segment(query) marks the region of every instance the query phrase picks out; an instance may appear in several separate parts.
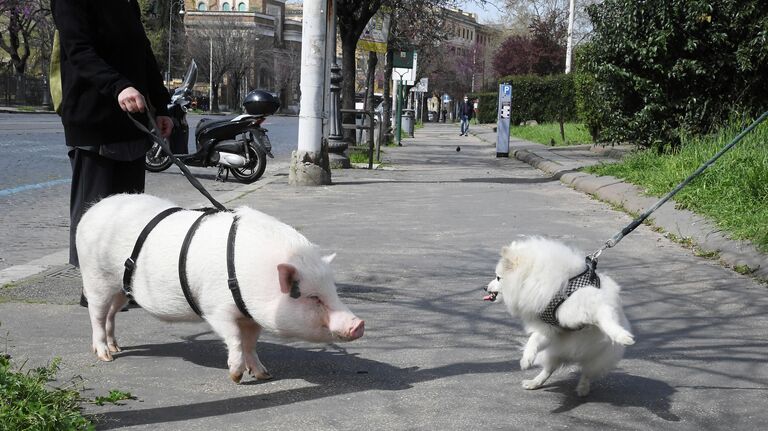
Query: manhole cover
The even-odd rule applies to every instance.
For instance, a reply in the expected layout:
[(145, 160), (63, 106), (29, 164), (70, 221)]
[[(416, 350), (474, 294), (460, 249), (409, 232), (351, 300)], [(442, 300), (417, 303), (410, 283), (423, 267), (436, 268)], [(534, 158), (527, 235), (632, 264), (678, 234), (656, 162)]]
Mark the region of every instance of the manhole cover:
[(57, 268), (49, 271), (44, 274), (44, 278), (65, 279), (81, 279), (81, 274), (79, 268), (72, 266), (68, 265), (62, 268)]

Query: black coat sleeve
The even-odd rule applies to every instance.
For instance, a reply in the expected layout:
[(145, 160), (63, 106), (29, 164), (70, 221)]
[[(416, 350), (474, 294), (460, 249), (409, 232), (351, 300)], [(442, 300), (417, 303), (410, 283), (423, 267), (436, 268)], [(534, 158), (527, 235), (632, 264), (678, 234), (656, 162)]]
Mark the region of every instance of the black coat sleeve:
[(93, 83), (100, 93), (106, 96), (110, 96), (116, 99), (119, 93), (126, 88), (133, 86), (133, 84), (108, 64), (97, 54), (92, 38), (93, 33), (90, 28), (87, 11), (87, 0), (51, 0), (51, 7), (55, 24), (60, 34), (61, 48), (69, 60), (76, 68), (79, 75), (84, 79)]

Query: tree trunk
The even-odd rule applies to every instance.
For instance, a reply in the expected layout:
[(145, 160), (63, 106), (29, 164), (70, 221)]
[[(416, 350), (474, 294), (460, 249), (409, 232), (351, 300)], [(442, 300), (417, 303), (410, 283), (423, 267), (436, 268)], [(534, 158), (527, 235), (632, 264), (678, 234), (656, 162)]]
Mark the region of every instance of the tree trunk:
[[(342, 69), (341, 71), (343, 80), (341, 93), (343, 109), (355, 109), (356, 62), (355, 54), (358, 37), (351, 35), (347, 35), (342, 41)], [(344, 129), (344, 140), (354, 145), (355, 139), (355, 130)], [(354, 114), (344, 114), (341, 121), (346, 124), (354, 123)]]
[(382, 128), (383, 127), (385, 142), (388, 143), (390, 134), (392, 110), (392, 98), (391, 89), (393, 68), (392, 64), (394, 53), (392, 49), (387, 49), (384, 73), (384, 81), (383, 120)]

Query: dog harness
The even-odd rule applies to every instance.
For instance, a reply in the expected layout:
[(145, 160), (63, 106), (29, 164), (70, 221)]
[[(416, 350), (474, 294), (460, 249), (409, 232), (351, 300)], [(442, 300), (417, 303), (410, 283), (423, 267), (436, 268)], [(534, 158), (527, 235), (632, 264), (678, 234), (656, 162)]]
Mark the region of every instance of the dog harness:
[(586, 269), (581, 273), (570, 279), (565, 287), (558, 291), (543, 311), (539, 313), (539, 318), (546, 323), (553, 326), (564, 329), (572, 329), (562, 327), (559, 322), (556, 316), (556, 311), (574, 292), (583, 287), (592, 286), (596, 288), (600, 288), (600, 279), (595, 271), (597, 260), (587, 256), (586, 261)]
[[(179, 278), (182, 291), (190, 307), (198, 316), (204, 317), (190, 290), (186, 272), (188, 249), (193, 237), (199, 226), (206, 217), (221, 211), (215, 208), (195, 209), (203, 212), (190, 227), (183, 241), (179, 256)], [(145, 241), (153, 229), (164, 219), (170, 215), (183, 209), (178, 207), (173, 207), (165, 210), (154, 217), (144, 228), (137, 239), (131, 255), (125, 262), (125, 269), (123, 277), (123, 292), (132, 299), (132, 280), (136, 267), (137, 258)], [(235, 239), (239, 217), (234, 214), (227, 241), (227, 268), (228, 278), (227, 282), (236, 306), (244, 316), (253, 319), (246, 307), (242, 297), (236, 275), (234, 262), (235, 258)], [(291, 297), (298, 298), (300, 294), (297, 284), (291, 288)]]

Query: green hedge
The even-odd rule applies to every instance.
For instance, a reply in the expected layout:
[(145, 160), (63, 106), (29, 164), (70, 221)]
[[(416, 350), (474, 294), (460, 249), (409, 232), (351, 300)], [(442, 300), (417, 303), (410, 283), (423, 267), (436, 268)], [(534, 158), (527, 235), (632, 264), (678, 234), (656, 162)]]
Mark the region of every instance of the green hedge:
[[(511, 124), (516, 125), (532, 119), (538, 122), (565, 122), (577, 120), (576, 110), (574, 82), (572, 75), (562, 75), (540, 76), (527, 75), (523, 76), (510, 76), (501, 78), (499, 82), (512, 84), (512, 99)], [(497, 93), (481, 93), (481, 112), (480, 116), (481, 122), (496, 122)], [(487, 104), (494, 106), (492, 118), (485, 116), (483, 112), (483, 98), (489, 99)]]
[(498, 94), (494, 92), (489, 92), (485, 93), (473, 93), (468, 96), (473, 99), (478, 99), (478, 121), (481, 123), (496, 123), (497, 119), (498, 105)]
[(606, 0), (587, 8), (593, 27), (589, 53), (575, 63), (596, 79), (597, 122), (602, 125), (601, 138), (615, 142), (631, 142), (661, 150), (678, 147), (685, 134), (707, 134), (736, 114), (756, 117), (768, 107), (768, 51), (765, 44), (768, 39), (768, 11), (765, 0), (645, 0)]
[[(512, 87), (512, 99), (511, 124), (516, 125), (532, 119), (540, 123), (547, 122), (567, 122), (577, 120), (574, 80), (572, 75), (559, 74), (561, 75), (541, 76), (528, 75), (522, 76), (510, 76), (499, 79), (499, 83), (510, 83)], [(484, 123), (493, 123), (497, 121), (498, 93), (475, 93), (470, 96), (479, 99), (479, 122)]]

